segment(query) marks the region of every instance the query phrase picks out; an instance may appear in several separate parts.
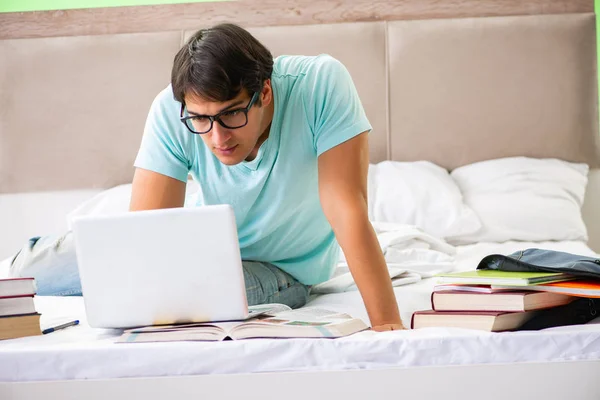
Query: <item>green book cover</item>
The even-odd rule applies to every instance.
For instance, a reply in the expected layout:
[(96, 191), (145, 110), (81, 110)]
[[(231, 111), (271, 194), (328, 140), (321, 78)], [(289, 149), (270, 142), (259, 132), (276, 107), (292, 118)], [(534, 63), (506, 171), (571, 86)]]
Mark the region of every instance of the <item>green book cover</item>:
[(482, 284), (485, 285), (504, 285), (525, 286), (542, 283), (562, 281), (573, 279), (571, 276), (561, 273), (535, 272), (515, 272), (492, 270), (482, 269), (480, 270), (466, 271), (447, 273), (436, 275), (439, 282), (444, 283)]

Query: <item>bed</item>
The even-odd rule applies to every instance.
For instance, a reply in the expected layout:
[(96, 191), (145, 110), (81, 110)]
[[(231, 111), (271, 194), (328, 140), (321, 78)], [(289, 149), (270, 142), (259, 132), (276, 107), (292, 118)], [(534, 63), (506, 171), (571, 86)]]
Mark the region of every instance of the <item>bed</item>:
[[(156, 94), (167, 84), (172, 56), (193, 30), (225, 19), (243, 24), (276, 55), (329, 53), (343, 62), (352, 75), (374, 130), (370, 134), (371, 162), (404, 162), (410, 169), (401, 171), (408, 193), (432, 193), (425, 180), (413, 178), (432, 170), (412, 168), (426, 161), (446, 172), (443, 182), (455, 182), (460, 190), (458, 209), (468, 205), (487, 226), (486, 236), (458, 221), (446, 238), (453, 243), (456, 269), (473, 269), (484, 255), (537, 247), (588, 255), (600, 253), (600, 148), (595, 33), (596, 21), (592, 1), (537, 1), (526, 2), (462, 1), (449, 6), (434, 1), (340, 2), (327, 0), (313, 5), (296, 0), (285, 10), (268, 1), (180, 5), (0, 15), (0, 135), (0, 261), (33, 236), (65, 231), (69, 216), (79, 205), (131, 182), (133, 162), (149, 105)], [(85, 310), (81, 297), (36, 297), (44, 327), (75, 317), (82, 325), (50, 335), (0, 342), (0, 399), (28, 399), (40, 396), (63, 399), (185, 396), (262, 398), (274, 393), (287, 398), (360, 398), (364, 397), (489, 398), (599, 399), (600, 393), (600, 319), (585, 325), (497, 334), (442, 328), (376, 333), (368, 331), (338, 340), (256, 340), (213, 343), (114, 344), (119, 331), (91, 329), (85, 322)], [(427, 309), (434, 279), (394, 288), (405, 325), (415, 310)], [(312, 296), (309, 304), (344, 311), (368, 320), (357, 291)], [(520, 185), (490, 185), (483, 194), (474, 177), (490, 181), (493, 172), (506, 171), (494, 177), (504, 183), (525, 167), (534, 170)], [(529, 223), (499, 231), (498, 215), (515, 216)], [(430, 207), (450, 207), (450, 194), (428, 201)], [(519, 206), (520, 195), (539, 202), (539, 210)], [(560, 160), (560, 166), (585, 165), (585, 169), (543, 164), (536, 160)], [(534, 214), (545, 214), (547, 225), (535, 223)], [(435, 215), (429, 208), (418, 215)], [(424, 204), (417, 196), (413, 206)]]

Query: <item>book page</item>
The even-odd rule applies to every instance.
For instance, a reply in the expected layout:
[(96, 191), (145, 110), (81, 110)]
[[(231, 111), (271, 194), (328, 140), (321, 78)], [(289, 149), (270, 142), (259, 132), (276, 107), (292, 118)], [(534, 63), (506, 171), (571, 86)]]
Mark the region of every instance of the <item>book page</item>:
[(284, 304), (273, 303), (271, 304), (266, 304), (250, 306), (248, 308), (249, 312), (248, 319), (256, 318), (261, 315), (268, 314), (272, 315), (273, 314), (286, 311), (291, 311), (292, 309), (288, 306)]
[(226, 338), (227, 335), (222, 331), (213, 326), (212, 330), (208, 329), (197, 329), (191, 328), (178, 330), (151, 332), (135, 333), (125, 332), (117, 339), (115, 343), (135, 343), (158, 342), (183, 341), (220, 341)]
[(341, 313), (334, 311), (318, 308), (306, 307), (304, 308), (271, 314), (268, 317), (259, 319), (255, 322), (276, 324), (299, 325), (309, 325), (317, 326), (340, 322), (353, 318), (347, 314)]
[[(222, 322), (215, 322), (193, 323), (182, 324), (160, 325), (156, 325), (143, 327), (139, 327), (125, 330), (126, 333), (160, 332), (164, 332), (195, 329), (222, 329), (227, 332), (236, 326), (241, 325), (244, 321), (226, 321)], [(249, 311), (248, 319), (256, 318), (256, 317), (267, 314), (268, 315), (292, 310), (288, 305), (274, 303), (252, 306), (248, 307)]]
[(124, 333), (134, 333), (157, 332), (166, 332), (184, 329), (189, 329), (203, 327), (209, 327), (215, 325), (211, 323), (192, 323), (190, 324), (184, 324), (162, 325), (156, 325), (141, 327), (133, 328), (124, 330)]
[(117, 343), (132, 343), (172, 341), (219, 341), (224, 339), (228, 336), (230, 331), (236, 327), (244, 323), (236, 320), (235, 322), (228, 322), (201, 324), (187, 324), (163, 326), (151, 326), (126, 330), (117, 341)]
[(254, 337), (293, 338), (307, 337), (318, 338), (330, 338), (348, 335), (369, 328), (364, 322), (347, 314), (325, 309), (308, 307), (277, 313), (273, 315), (265, 315), (230, 329), (230, 336), (234, 339), (238, 339)]

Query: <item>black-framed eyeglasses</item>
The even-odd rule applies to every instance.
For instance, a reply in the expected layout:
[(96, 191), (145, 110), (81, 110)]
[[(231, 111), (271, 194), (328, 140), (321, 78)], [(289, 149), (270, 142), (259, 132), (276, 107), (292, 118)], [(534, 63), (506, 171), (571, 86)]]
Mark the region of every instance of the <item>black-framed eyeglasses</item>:
[(207, 133), (212, 129), (214, 121), (217, 121), (219, 124), (228, 129), (236, 129), (245, 126), (248, 122), (248, 112), (255, 103), (257, 101), (259, 92), (255, 92), (251, 99), (246, 107), (223, 111), (213, 116), (205, 115), (190, 115), (184, 116), (184, 104), (182, 104), (180, 115), (180, 120), (182, 121), (189, 131), (195, 134), (203, 134)]

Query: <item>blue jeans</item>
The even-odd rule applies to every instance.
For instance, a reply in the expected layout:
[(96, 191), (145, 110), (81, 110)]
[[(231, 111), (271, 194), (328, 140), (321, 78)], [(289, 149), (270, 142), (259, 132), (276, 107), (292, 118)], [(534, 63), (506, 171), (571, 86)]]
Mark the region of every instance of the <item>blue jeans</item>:
[[(72, 233), (69, 232), (60, 237), (48, 236), (31, 238), (11, 260), (9, 268), (9, 277), (34, 277), (36, 281), (37, 294), (43, 296), (61, 296), (82, 295), (76, 256)], [(308, 300), (310, 289), (285, 272), (270, 263), (253, 261), (242, 261), (248, 304), (253, 305), (272, 303), (282, 303), (294, 308), (302, 307)]]

